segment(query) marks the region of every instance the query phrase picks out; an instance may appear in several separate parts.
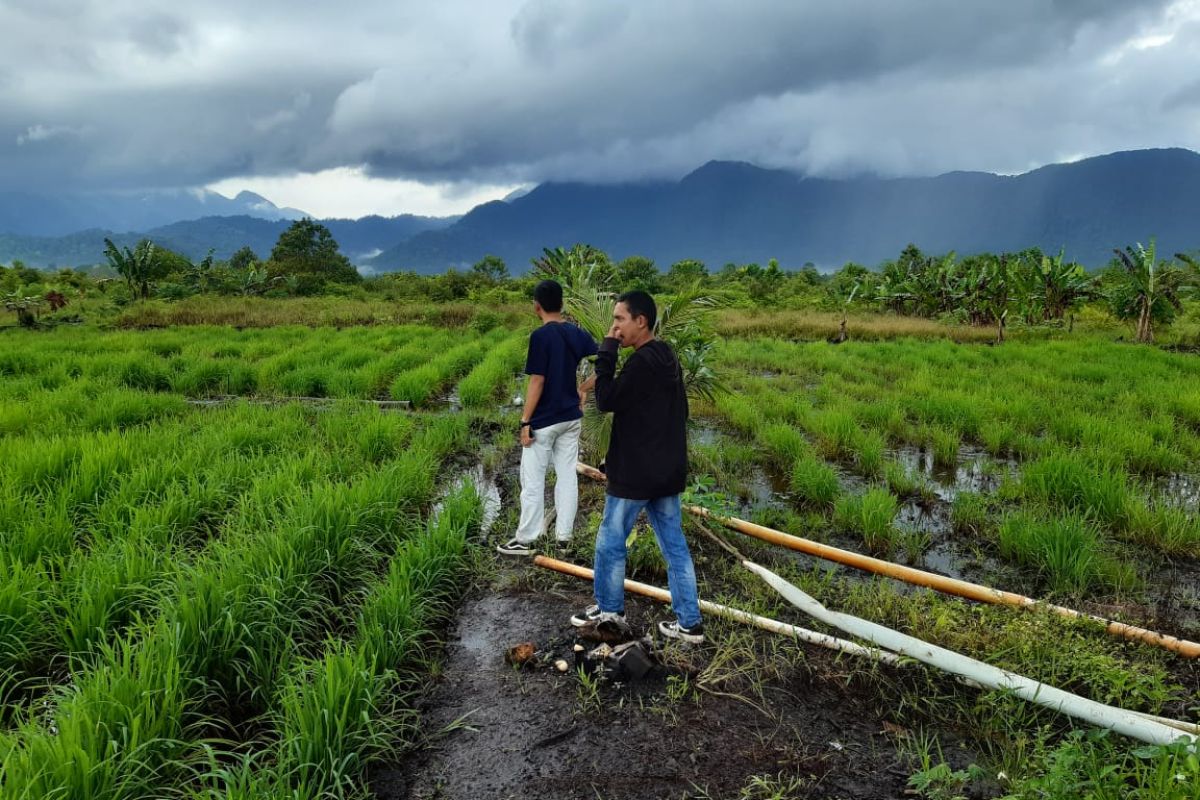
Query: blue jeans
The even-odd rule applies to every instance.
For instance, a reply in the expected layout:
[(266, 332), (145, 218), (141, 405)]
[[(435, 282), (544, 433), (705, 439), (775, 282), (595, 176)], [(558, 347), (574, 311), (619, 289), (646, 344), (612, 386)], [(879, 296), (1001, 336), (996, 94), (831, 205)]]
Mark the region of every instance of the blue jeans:
[(681, 526), (681, 507), (679, 495), (646, 500), (633, 500), (607, 495), (603, 517), (595, 544), (594, 591), (597, 604), (602, 612), (624, 613), (624, 584), (627, 553), (626, 541), (640, 511), (645, 509), (666, 564), (673, 609), (681, 626), (690, 628), (701, 621), (694, 566)]

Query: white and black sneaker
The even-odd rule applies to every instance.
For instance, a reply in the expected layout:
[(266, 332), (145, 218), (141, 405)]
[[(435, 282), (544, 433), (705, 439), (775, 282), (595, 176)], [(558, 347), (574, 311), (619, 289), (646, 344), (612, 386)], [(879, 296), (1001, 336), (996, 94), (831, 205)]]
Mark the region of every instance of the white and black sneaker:
[(597, 605), (593, 605), (571, 617), (570, 622), (575, 627), (582, 627), (593, 623), (597, 624), (603, 622), (609, 621), (624, 625), (626, 622), (624, 613), (608, 612), (602, 612)]
[(524, 543), (517, 539), (513, 538), (507, 542), (498, 546), (497, 551), (501, 554), (515, 556), (523, 556), (527, 557), (533, 555), (534, 551), (528, 544)]
[(680, 625), (677, 620), (659, 622), (658, 631), (665, 637), (695, 644), (704, 642), (705, 638), (702, 622), (698, 623), (690, 628), (686, 628)]

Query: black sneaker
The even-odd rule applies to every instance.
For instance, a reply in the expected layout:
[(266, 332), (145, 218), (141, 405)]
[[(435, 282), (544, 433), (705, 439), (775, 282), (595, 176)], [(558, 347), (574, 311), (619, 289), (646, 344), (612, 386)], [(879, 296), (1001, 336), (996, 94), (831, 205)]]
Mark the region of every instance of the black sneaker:
[(684, 628), (676, 620), (659, 622), (658, 631), (665, 637), (695, 644), (702, 643), (705, 639), (702, 621), (689, 628)]
[(570, 622), (575, 627), (582, 627), (590, 624), (611, 621), (625, 625), (625, 616), (623, 613), (607, 612), (602, 612), (597, 605), (592, 605), (583, 611), (572, 616)]
[(534, 551), (528, 544), (522, 542), (514, 538), (497, 547), (497, 551), (502, 554), (516, 556), (529, 556), (533, 555)]

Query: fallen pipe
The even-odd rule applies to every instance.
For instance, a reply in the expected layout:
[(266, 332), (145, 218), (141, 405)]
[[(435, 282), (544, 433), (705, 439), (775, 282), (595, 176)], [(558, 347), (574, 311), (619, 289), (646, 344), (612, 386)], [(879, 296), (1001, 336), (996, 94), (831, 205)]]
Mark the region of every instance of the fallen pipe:
[[(785, 623), (738, 609), (702, 600), (699, 604), (702, 611), (709, 614), (756, 626), (761, 629), (787, 636), (812, 644), (853, 655), (866, 657), (893, 665), (900, 663), (901, 659), (893, 653), (863, 646), (859, 644)], [(594, 580), (593, 570), (567, 562), (540, 555), (534, 558), (535, 565), (561, 573), (588, 580)], [(669, 604), (672, 600), (667, 590), (627, 579), (624, 583), (624, 590)]]
[[(868, 648), (856, 643), (764, 617), (730, 607), (701, 600), (700, 607), (706, 613), (757, 627), (765, 630), (829, 649), (893, 665), (902, 664), (901, 658), (891, 651), (875, 648)], [(535, 565), (561, 573), (590, 581), (594, 579), (593, 570), (567, 562), (540, 555), (534, 558)], [(672, 601), (669, 592), (660, 588), (627, 579), (623, 582), (625, 590), (668, 604)], [(1125, 712), (1184, 733), (1193, 734), (1200, 733), (1200, 727), (1193, 724), (1138, 712)], [(984, 684), (972, 677), (956, 674), (956, 679), (961, 683), (978, 689), (987, 688)], [(752, 562), (742, 561), (743, 565), (749, 566)]]
[(713, 519), (725, 526), (755, 538), (808, 554), (946, 593), (978, 601), (1027, 608), (1040, 607), (1067, 618), (1088, 620), (1104, 626), (1110, 635), (1159, 646), (1189, 658), (1200, 658), (1200, 644), (1140, 627), (1119, 622), (1018, 594), (928, 572), (811, 541), (743, 520), (718, 516), (701, 507), (689, 506), (687, 511), (696, 516)]
[(913, 658), (947, 672), (976, 682), (990, 688), (1010, 691), (1026, 700), (1139, 740), (1158, 745), (1172, 744), (1182, 738), (1187, 740), (1192, 751), (1196, 746), (1196, 736), (1128, 711), (1104, 705), (945, 649), (874, 623), (842, 613), (828, 610), (812, 597), (766, 568), (749, 561), (742, 561), (744, 566), (757, 574), (793, 605), (818, 620), (885, 649)]
[[(712, 519), (729, 528), (761, 540), (813, 556), (936, 590), (940, 592), (978, 601), (1024, 608), (1040, 607), (1067, 618), (1088, 620), (1104, 626), (1109, 635), (1159, 646), (1189, 658), (1200, 658), (1200, 644), (1137, 626), (1126, 624), (1014, 593), (944, 576), (826, 545), (733, 517), (721, 517), (700, 506), (687, 506), (686, 510), (695, 516)], [(601, 482), (607, 480), (603, 472), (581, 463), (576, 468), (578, 473)]]

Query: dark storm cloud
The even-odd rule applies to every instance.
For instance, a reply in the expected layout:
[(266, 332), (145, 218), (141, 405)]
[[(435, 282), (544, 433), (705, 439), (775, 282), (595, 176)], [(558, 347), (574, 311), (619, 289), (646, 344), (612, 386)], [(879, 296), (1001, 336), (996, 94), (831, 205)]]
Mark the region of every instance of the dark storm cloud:
[(0, 0), (0, 186), (196, 186), (233, 175), (278, 174), (363, 164), (372, 174), (434, 180), (515, 182), (573, 178), (608, 180), (677, 175), (711, 158), (736, 158), (827, 174), (867, 171), (897, 174), (972, 168), (1013, 171), (1061, 158), (1123, 148), (1162, 145), (1200, 146), (1200, 120), (1192, 76), (1200, 73), (1196, 4), (1156, 2), (1048, 2), (964, 3), (957, 0), (849, 0), (839, 3), (541, 0), (518, 3), (359, 3), (109, 2)]

